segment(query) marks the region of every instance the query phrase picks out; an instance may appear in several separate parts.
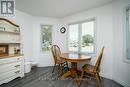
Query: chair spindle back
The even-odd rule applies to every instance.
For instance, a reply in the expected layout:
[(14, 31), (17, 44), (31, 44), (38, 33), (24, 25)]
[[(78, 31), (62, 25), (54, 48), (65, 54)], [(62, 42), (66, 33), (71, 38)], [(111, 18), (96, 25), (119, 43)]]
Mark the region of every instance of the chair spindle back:
[(96, 63), (94, 68), (94, 72), (95, 70), (96, 72), (100, 70), (99, 69), (101, 61), (103, 55), (104, 49), (104, 45), (101, 50)]
[(54, 61), (56, 64), (59, 60), (60, 62), (60, 57), (59, 57), (61, 53), (60, 48), (59, 49), (58, 45), (53, 45), (52, 48), (51, 48), (54, 60)]

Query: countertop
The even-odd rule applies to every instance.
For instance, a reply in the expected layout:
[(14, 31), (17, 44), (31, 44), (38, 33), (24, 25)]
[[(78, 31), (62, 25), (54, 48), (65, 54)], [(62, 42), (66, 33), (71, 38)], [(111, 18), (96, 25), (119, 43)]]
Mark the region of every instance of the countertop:
[(0, 59), (7, 58), (15, 57), (22, 56), (24, 55), (22, 54), (1, 54), (0, 57)]

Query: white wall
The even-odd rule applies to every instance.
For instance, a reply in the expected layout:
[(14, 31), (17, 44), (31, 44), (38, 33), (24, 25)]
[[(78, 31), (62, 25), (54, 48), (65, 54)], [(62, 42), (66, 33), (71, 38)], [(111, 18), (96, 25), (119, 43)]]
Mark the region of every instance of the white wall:
[(40, 33), (41, 35), (40, 29), (41, 31), (41, 27), (42, 23), (44, 25), (53, 25), (53, 38), (52, 36), (53, 42), (52, 40), (53, 44), (55, 44), (59, 45), (62, 51), (64, 51), (64, 34), (63, 36), (60, 32), (60, 29), (61, 25), (58, 19), (52, 18), (35, 17), (34, 17), (33, 20), (34, 20), (33, 25), (33, 33), (34, 31), (33, 36), (33, 58), (34, 56), (33, 61), (37, 61), (38, 62), (38, 66), (40, 67), (51, 66), (53, 65), (53, 59), (52, 55), (48, 54), (41, 52), (41, 42), (40, 44), (41, 40), (41, 36)]
[(20, 26), (22, 36), (21, 34), (21, 36), (23, 48), (23, 52), (25, 60), (26, 61), (30, 61), (32, 57), (32, 51), (33, 53), (32, 48), (33, 44), (32, 46), (33, 37), (32, 39), (33, 34), (32, 27), (32, 16), (20, 11), (16, 10), (16, 13), (14, 17), (9, 17), (11, 16), (5, 17), (3, 18), (8, 18), (9, 19), (15, 23)]
[(32, 41), (33, 43), (33, 38), (32, 23), (32, 16), (29, 15), (25, 13), (18, 11), (16, 13), (16, 21), (18, 24), (19, 26), (20, 24), (21, 30), (22, 35), (21, 35), (23, 47), (23, 52), (25, 59), (25, 61), (30, 61), (32, 57), (33, 58), (32, 54), (34, 52), (32, 50), (33, 46)]
[(130, 64), (127, 63), (123, 61), (124, 57), (123, 52), (124, 52), (123, 47), (123, 33), (125, 29), (124, 23), (123, 20), (124, 22), (123, 10), (126, 6), (130, 5), (130, 0), (115, 0), (113, 3), (113, 14), (114, 12), (113, 18), (114, 24), (113, 28), (114, 36), (114, 52), (113, 50), (114, 54), (113, 52), (114, 58), (113, 62), (114, 66), (113, 65), (114, 76), (113, 74), (114, 80), (115, 80), (122, 84), (126, 87), (130, 87)]
[[(104, 46), (105, 46), (104, 56), (103, 57), (101, 67), (101, 75), (105, 77), (112, 78), (112, 69), (113, 65), (112, 61), (113, 63), (112, 49), (113, 35), (112, 20), (112, 4), (109, 4), (98, 8), (87, 10), (89, 11), (83, 12), (78, 14), (63, 18), (62, 21), (63, 22), (66, 24), (75, 22), (80, 21), (88, 20), (92, 18), (96, 18), (96, 44), (97, 48), (96, 46), (97, 50), (96, 53), (100, 53), (99, 52), (103, 45)], [(96, 60), (96, 58), (92, 59), (93, 62), (97, 61)], [(66, 45), (65, 48), (67, 48)]]

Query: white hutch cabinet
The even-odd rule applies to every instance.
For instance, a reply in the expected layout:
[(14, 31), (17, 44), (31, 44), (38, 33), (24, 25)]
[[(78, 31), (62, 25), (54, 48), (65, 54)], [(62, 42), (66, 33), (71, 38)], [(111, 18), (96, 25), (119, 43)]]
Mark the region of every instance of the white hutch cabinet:
[(21, 41), (20, 37), (21, 39), (20, 27), (9, 20), (4, 18), (0, 18), (0, 84), (6, 83), (18, 77), (23, 77), (24, 75), (24, 61), (22, 51)]

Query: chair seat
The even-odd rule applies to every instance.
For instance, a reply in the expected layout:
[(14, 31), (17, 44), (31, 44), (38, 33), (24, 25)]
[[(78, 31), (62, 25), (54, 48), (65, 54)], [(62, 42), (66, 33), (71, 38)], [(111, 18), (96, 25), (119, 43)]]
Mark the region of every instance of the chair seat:
[(85, 64), (82, 68), (83, 71), (86, 71), (86, 73), (94, 73), (94, 66), (93, 65)]
[(101, 87), (101, 81), (99, 73), (100, 71), (99, 66), (100, 68), (100, 64), (104, 50), (104, 46), (101, 50), (96, 63), (93, 67), (93, 65), (86, 64), (82, 67), (81, 71), (82, 71), (80, 79), (79, 84), (80, 85), (82, 81), (84, 76), (87, 75), (88, 75), (96, 80), (97, 84), (98, 87)]

